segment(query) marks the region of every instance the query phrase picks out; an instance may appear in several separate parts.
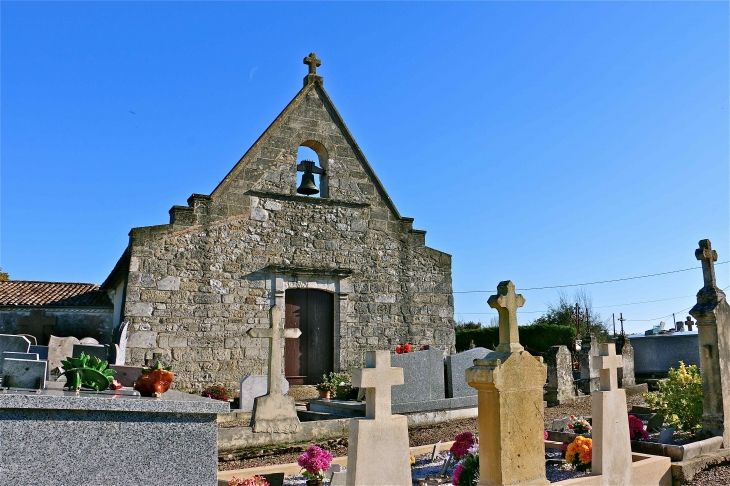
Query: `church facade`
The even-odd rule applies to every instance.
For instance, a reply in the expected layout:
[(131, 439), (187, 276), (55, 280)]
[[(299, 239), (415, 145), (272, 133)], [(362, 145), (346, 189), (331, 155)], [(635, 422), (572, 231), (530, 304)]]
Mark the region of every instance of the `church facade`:
[[(397, 344), (428, 345), (454, 352), (454, 331), (451, 256), (425, 246), (425, 231), (413, 229), (413, 219), (401, 216), (372, 169), (324, 89), (322, 78), (316, 74), (317, 58), (312, 54), (304, 60), (311, 66), (300, 91), (210, 195), (193, 194), (185, 205), (171, 208), (169, 224), (131, 229), (128, 247), (103, 286), (114, 297), (115, 319), (131, 322), (126, 363), (137, 366), (157, 359), (173, 365), (178, 389), (194, 391), (215, 382), (236, 389), (243, 376), (267, 372), (268, 340), (248, 337), (248, 329), (269, 327), (268, 309), (275, 304), (285, 311), (285, 327), (299, 327), (301, 338), (285, 340), (284, 372), (291, 384), (316, 384), (324, 373), (362, 366), (365, 350), (394, 349)], [(320, 197), (297, 195), (297, 153), (303, 145), (317, 154), (315, 173), (319, 174)]]

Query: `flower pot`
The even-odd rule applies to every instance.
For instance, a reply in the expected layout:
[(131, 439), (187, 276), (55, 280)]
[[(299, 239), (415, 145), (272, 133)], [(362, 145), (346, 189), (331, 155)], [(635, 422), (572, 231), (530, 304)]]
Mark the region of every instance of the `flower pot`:
[(323, 484), (323, 480), (319, 479), (310, 479), (306, 481), (306, 485), (309, 486), (322, 486)]
[(319, 390), (319, 398), (322, 399), (330, 399), (330, 390)]

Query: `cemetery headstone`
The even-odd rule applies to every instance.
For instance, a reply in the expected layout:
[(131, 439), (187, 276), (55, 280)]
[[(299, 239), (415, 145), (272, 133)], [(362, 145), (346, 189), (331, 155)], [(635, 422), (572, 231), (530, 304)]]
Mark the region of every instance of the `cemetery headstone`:
[(703, 416), (701, 425), (704, 433), (723, 437), (723, 447), (730, 448), (730, 384), (730, 309), (723, 291), (717, 287), (714, 266), (718, 257), (716, 251), (712, 249), (710, 240), (705, 239), (699, 242), (699, 247), (694, 254), (702, 263), (704, 285), (697, 295), (697, 302), (688, 313), (697, 320), (703, 393)]
[(519, 342), (517, 309), (525, 304), (524, 296), (515, 293), (515, 285), (510, 281), (502, 281), (497, 288), (497, 295), (492, 295), (488, 301), (489, 306), (497, 309), (499, 316), (499, 343), (495, 353), (489, 354), (485, 360), (476, 360), (473, 367), (466, 370), (466, 381), (479, 392), (478, 409), (480, 484), (497, 485), (527, 484), (534, 485), (548, 485), (545, 465), (543, 387), (547, 377), (547, 370), (540, 357), (533, 357)]
[(108, 368), (115, 370), (114, 378), (118, 381), (125, 387), (132, 387), (141, 374), (143, 368), (139, 366), (113, 365), (112, 363)]
[[(268, 376), (264, 375), (250, 375), (244, 377), (240, 384), (240, 392), (239, 407), (240, 411), (249, 412), (253, 411), (254, 402), (257, 397), (266, 395), (268, 383)], [(289, 383), (283, 375), (281, 377), (282, 391), (284, 395), (288, 395), (289, 389)]]
[(570, 417), (563, 417), (558, 419), (554, 419), (551, 426), (551, 431), (564, 432), (570, 431), (567, 426), (571, 421)]
[(448, 456), (445, 460), (439, 475), (441, 476), (445, 476), (453, 464), (455, 459), (452, 453), (450, 452)]
[(284, 482), (284, 478), (285, 474), (283, 473), (272, 473), (268, 474), (263, 474), (261, 475), (267, 483), (271, 486), (283, 486)]
[(36, 338), (36, 344), (46, 345), (57, 323), (57, 316), (47, 316), (45, 310), (32, 310), (28, 316), (23, 316), (18, 318), (18, 332), (30, 334)]
[(407, 419), (404, 415), (391, 415), (391, 386), (404, 384), (403, 369), (391, 367), (390, 351), (366, 351), (365, 368), (353, 370), (352, 379), (353, 386), (366, 389), (366, 418), (351, 418), (350, 423), (348, 455), (347, 482), (348, 486), (379, 486), (383, 485), (410, 486), (412, 482), (409, 460), (409, 449)]
[(691, 316), (687, 316), (686, 319), (687, 332), (688, 331), (693, 331), (693, 326), (694, 322), (692, 320)]
[(18, 359), (38, 361), (39, 357), (37, 353), (26, 353), (10, 352), (6, 351), (2, 353), (2, 359), (10, 358), (14, 359)]
[(281, 433), (292, 433), (300, 429), (300, 423), (296, 411), (294, 398), (284, 395), (279, 377), (283, 375), (282, 364), (282, 351), (281, 340), (285, 338), (298, 338), (301, 334), (301, 330), (296, 328), (285, 329), (281, 311), (275, 304), (269, 311), (270, 329), (252, 329), (248, 331), (248, 336), (256, 338), (264, 338), (269, 340), (268, 386), (266, 395), (255, 398), (251, 421), (254, 432)]
[(442, 350), (436, 348), (407, 353), (391, 355), (391, 366), (403, 369), (405, 384), (392, 390), (392, 403), (407, 403), (441, 399), (445, 398), (444, 367), (444, 358)]
[(96, 357), (101, 360), (105, 361), (109, 360), (109, 345), (79, 344), (73, 345), (72, 357), (76, 358), (80, 356), (82, 352), (88, 356), (92, 356)]
[(446, 396), (449, 398), (468, 396), (472, 396), (477, 394), (476, 390), (471, 387), (466, 383), (465, 376), (466, 369), (472, 366), (475, 359), (484, 359), (490, 351), (482, 347), (475, 347), (464, 352), (445, 356), (446, 376)]
[(618, 387), (617, 371), (622, 365), (622, 357), (615, 354), (615, 344), (600, 344), (600, 354), (594, 361), (595, 368), (599, 371), (600, 379), (600, 389), (592, 393), (592, 436), (593, 442), (592, 471), (603, 476), (602, 484), (611, 485), (632, 485), (632, 458), (628, 418), (626, 411), (626, 391)]
[[(22, 336), (4, 334), (0, 334), (0, 356), (5, 352), (13, 352), (28, 353), (31, 343), (26, 337)], [(2, 372), (2, 361), (0, 358), (0, 375)]]
[(19, 336), (23, 336), (27, 338), (30, 341), (31, 345), (37, 345), (37, 340), (35, 336), (28, 334), (16, 334)]
[(663, 444), (669, 444), (672, 442), (675, 429), (673, 428), (668, 428), (662, 430), (657, 441), (658, 443)]
[(549, 405), (557, 405), (567, 403), (573, 400), (576, 396), (573, 384), (572, 367), (572, 362), (571, 355), (566, 346), (561, 345), (557, 346), (552, 346), (548, 351), (545, 361), (547, 369), (547, 384), (545, 390), (545, 399)]
[(129, 321), (123, 321), (114, 329), (112, 337), (112, 345), (110, 349), (112, 351), (112, 360), (115, 365), (124, 365), (126, 360), (126, 350), (129, 337)]
[(62, 369), (61, 361), (69, 357), (73, 357), (73, 346), (79, 344), (79, 339), (73, 337), (61, 337), (51, 336), (49, 341), (48, 364), (51, 370)]
[(347, 486), (347, 471), (338, 471), (333, 473), (328, 486)]
[(650, 432), (655, 432), (661, 430), (663, 426), (664, 422), (664, 416), (659, 413), (654, 413), (649, 419), (647, 425), (647, 430)]
[(580, 382), (581, 390), (584, 394), (589, 394), (599, 388), (599, 376), (593, 365), (593, 361), (598, 354), (598, 346), (596, 336), (592, 333), (586, 333), (583, 337), (579, 357), (581, 368), (581, 378)]
[(89, 337), (85, 337), (80, 340), (80, 344), (87, 345), (97, 345), (100, 343), (95, 338)]
[(28, 351), (30, 353), (34, 353), (38, 354), (39, 358), (38, 359), (44, 360), (48, 360), (48, 356), (49, 350), (48, 346), (34, 345), (31, 344)]
[[(618, 371), (618, 382), (620, 388), (625, 388), (636, 385), (634, 370), (634, 349), (631, 344), (630, 339), (626, 336), (620, 336), (617, 341), (617, 354), (620, 354), (622, 358), (622, 366)], [(621, 344), (621, 350), (618, 350), (619, 346), (619, 340)]]
[(44, 389), (45, 385), (47, 366), (47, 362), (45, 361), (5, 358), (3, 361), (3, 387), (25, 388), (38, 389)]

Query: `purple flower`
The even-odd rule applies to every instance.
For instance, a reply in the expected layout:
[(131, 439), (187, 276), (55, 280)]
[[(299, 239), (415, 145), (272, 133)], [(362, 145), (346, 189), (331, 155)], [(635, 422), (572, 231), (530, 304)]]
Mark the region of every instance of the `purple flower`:
[(332, 460), (332, 454), (328, 451), (312, 445), (307, 451), (298, 458), (298, 465), (313, 475), (317, 475), (329, 468)]
[(452, 480), (452, 485), (457, 486), (459, 485), (459, 481), (461, 475), (465, 469), (463, 465), (460, 462), (456, 467), (453, 473)]

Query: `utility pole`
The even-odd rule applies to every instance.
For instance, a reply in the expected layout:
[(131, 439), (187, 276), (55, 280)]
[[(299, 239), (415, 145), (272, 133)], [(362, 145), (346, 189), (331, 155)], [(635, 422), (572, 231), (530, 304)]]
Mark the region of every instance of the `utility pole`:
[(674, 324), (674, 329), (676, 332), (677, 328), (677, 325), (675, 315), (675, 313), (672, 313)]
[(576, 329), (576, 336), (580, 336), (581, 332), (580, 325), (580, 306), (577, 302), (575, 305), (575, 310), (574, 314)]
[(621, 335), (624, 335), (624, 328), (623, 324), (626, 319), (624, 319), (622, 313), (620, 313), (620, 317), (619, 320), (621, 324)]
[(615, 318), (615, 313), (612, 313), (613, 327), (613, 334), (614, 338), (616, 337), (616, 333)]

